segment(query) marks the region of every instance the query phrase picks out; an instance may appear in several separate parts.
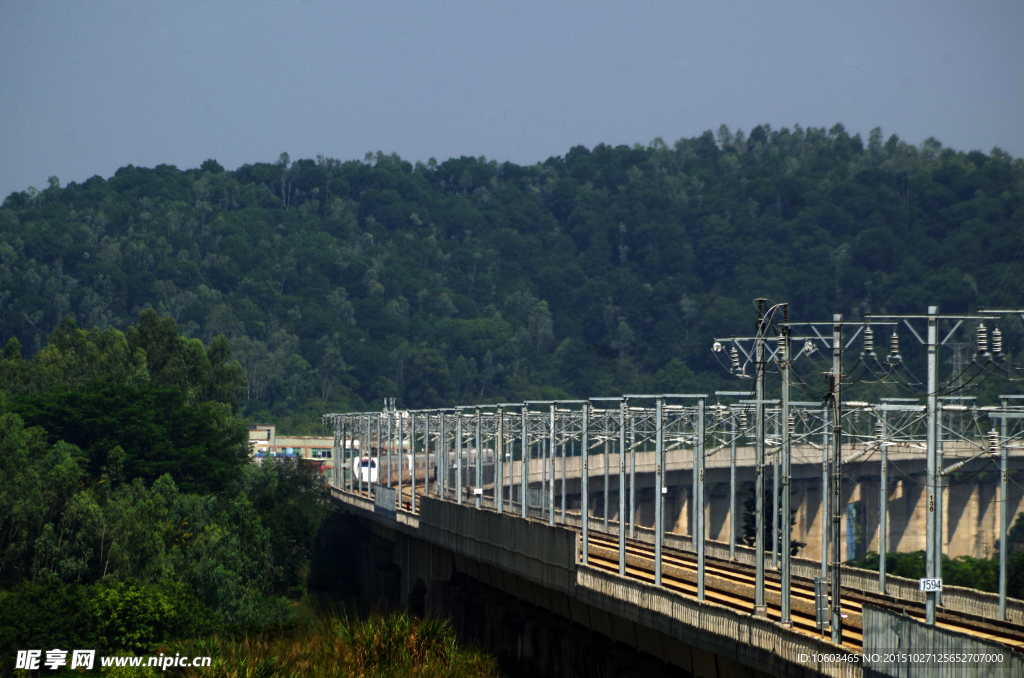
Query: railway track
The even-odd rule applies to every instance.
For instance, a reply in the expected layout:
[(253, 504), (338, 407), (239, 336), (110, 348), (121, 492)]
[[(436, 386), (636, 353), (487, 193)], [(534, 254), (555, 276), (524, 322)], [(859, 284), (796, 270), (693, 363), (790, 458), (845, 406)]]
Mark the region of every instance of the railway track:
[[(755, 573), (754, 568), (711, 557), (705, 557), (705, 599), (750, 615), (753, 611)], [(924, 621), (925, 611), (922, 605), (900, 601), (890, 597), (844, 589), (840, 608), (844, 615), (842, 645), (851, 650), (860, 651), (863, 646), (861, 614), (864, 604), (890, 609)], [(1024, 628), (1008, 623), (939, 610), (936, 626), (1024, 650)], [(697, 566), (695, 554), (662, 548), (662, 586), (693, 598), (697, 596)], [(791, 616), (794, 629), (817, 636), (822, 634), (816, 629), (813, 581), (793, 576), (791, 583)], [(654, 547), (644, 542), (628, 540), (626, 547), (626, 576), (654, 584)], [(618, 536), (591, 532), (589, 543), (589, 564), (599, 569), (618, 573)], [(768, 571), (765, 580), (765, 599), (768, 618), (781, 621), (781, 584), (777, 573)]]

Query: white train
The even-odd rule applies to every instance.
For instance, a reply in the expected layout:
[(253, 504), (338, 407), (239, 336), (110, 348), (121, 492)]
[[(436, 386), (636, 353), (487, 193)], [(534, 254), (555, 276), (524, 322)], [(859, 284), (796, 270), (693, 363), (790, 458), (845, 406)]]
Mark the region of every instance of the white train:
[(361, 482), (369, 484), (377, 484), (379, 479), (378, 459), (375, 457), (361, 457), (359, 465), (360, 467), (360, 478)]

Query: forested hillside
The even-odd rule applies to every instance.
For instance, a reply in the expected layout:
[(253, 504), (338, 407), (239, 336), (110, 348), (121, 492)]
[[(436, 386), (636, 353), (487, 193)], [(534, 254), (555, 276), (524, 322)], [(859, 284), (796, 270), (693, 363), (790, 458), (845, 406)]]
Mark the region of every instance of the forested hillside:
[[(841, 127), (772, 129), (765, 124), (746, 134), (726, 129), (667, 145), (573, 148), (566, 154), (529, 167), (468, 157), (415, 165), (382, 152), (348, 163), (326, 158), (246, 165), (231, 173), (212, 160), (195, 169), (123, 167), (108, 181), (98, 176), (81, 183), (11, 194), (0, 211), (0, 341), (16, 335), (28, 356), (41, 348), (52, 329), (70, 314), (80, 327), (128, 328), (147, 305), (176, 320), (183, 333), (207, 344), (226, 334), (245, 374), (244, 413), (302, 425), (326, 410), (372, 407), (391, 395), (406, 407), (655, 389), (678, 392), (730, 383), (709, 350), (714, 336), (752, 331), (754, 296), (790, 302), (795, 316), (809, 320), (884, 311), (919, 311), (936, 302), (944, 311), (965, 311), (975, 305), (1019, 305), (1024, 298), (1024, 162), (999, 151), (962, 153), (929, 139), (918, 147), (873, 130), (866, 141)], [(1020, 323), (1003, 327), (1009, 348), (1020, 352)]]

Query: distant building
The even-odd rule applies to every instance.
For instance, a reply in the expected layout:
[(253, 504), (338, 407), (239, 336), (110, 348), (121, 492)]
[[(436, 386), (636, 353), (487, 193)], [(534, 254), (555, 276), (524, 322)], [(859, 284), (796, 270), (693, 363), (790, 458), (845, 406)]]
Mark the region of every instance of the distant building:
[(334, 463), (332, 458), (334, 439), (330, 436), (277, 436), (275, 425), (265, 425), (257, 424), (249, 426), (249, 438), (250, 454), (253, 461), (259, 463), (268, 458), (295, 458), (306, 460), (317, 466), (327, 482), (333, 481)]

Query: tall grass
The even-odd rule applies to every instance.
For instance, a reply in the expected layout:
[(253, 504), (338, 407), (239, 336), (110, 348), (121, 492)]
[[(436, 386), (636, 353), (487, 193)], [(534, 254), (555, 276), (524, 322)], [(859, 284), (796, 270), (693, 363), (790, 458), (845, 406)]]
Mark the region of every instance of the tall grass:
[(363, 621), (345, 611), (332, 615), (320, 614), (291, 627), (281, 627), (237, 638), (211, 637), (176, 643), (163, 651), (185, 655), (212, 657), (212, 667), (192, 669), (172, 669), (180, 675), (205, 678), (338, 677), (394, 678), (409, 676), (424, 678), (496, 678), (501, 675), (497, 660), (475, 649), (459, 646), (448, 622), (431, 619), (421, 620), (404, 613), (396, 613), (386, 616), (375, 614)]

